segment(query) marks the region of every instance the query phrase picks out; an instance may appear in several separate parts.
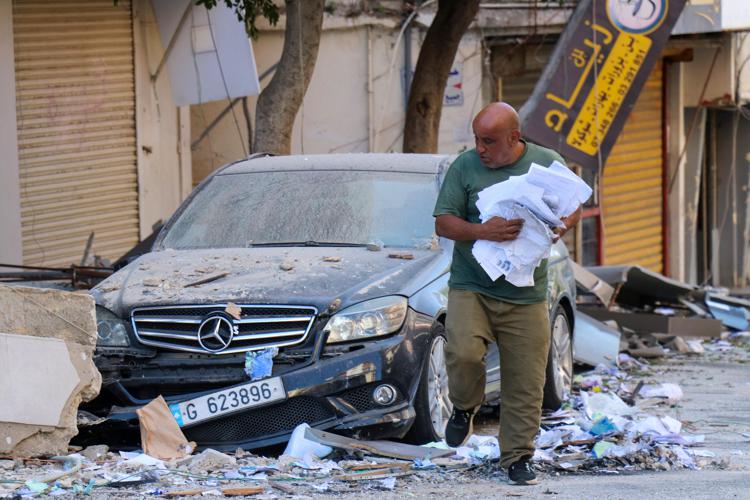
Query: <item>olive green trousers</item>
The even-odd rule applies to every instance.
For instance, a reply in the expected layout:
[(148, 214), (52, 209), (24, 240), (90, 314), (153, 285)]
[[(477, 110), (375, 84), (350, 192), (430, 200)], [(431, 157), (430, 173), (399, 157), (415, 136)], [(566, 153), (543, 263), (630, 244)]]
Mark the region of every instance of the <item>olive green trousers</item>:
[(522, 457), (534, 455), (534, 438), (539, 429), (550, 338), (549, 312), (546, 302), (528, 305), (522, 305), (505, 302), (471, 291), (450, 289), (446, 321), (446, 341), (445, 351), (450, 399), (455, 407), (465, 410), (475, 409), (482, 404), (485, 396), (486, 374), (485, 358), (489, 343), (497, 342), (500, 356), (501, 397), (499, 438), (501, 450), (500, 466), (507, 467)]

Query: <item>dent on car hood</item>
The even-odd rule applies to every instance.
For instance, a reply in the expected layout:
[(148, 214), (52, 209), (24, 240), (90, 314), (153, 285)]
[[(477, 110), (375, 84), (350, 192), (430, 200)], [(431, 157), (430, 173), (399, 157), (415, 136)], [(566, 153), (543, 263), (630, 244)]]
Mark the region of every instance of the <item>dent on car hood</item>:
[[(386, 295), (402, 293), (421, 272), (441, 255), (440, 250), (422, 250), (416, 249), (371, 251), (365, 248), (319, 247), (276, 247), (268, 248), (185, 250), (166, 250), (145, 254), (101, 283), (91, 291), (96, 303), (125, 318), (133, 307), (148, 305), (199, 304), (229, 301), (245, 303), (273, 304), (277, 303), (314, 305), (322, 312), (337, 300), (337, 310), (357, 302)], [(220, 278), (198, 285), (194, 284), (220, 275)], [(393, 258), (394, 254), (411, 256), (411, 259)]]

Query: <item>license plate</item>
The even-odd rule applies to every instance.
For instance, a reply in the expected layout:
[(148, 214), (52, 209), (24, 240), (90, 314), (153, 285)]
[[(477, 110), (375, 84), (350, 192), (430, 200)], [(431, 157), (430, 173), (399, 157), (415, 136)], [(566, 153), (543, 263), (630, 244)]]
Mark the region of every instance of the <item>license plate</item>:
[(180, 428), (223, 415), (285, 399), (286, 393), (280, 376), (259, 381), (249, 383), (182, 402), (168, 405)]

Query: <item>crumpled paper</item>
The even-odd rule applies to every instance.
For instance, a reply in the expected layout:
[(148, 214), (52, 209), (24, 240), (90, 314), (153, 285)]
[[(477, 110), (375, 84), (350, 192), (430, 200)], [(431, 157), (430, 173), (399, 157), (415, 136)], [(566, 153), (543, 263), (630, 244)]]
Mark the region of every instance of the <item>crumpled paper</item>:
[(555, 160), (548, 169), (533, 163), (526, 174), (512, 177), (505, 181), (488, 187), (481, 191), (476, 205), (480, 212), (480, 219), (484, 222), (494, 217), (509, 219), (524, 219), (524, 225), (517, 240), (503, 242), (477, 241), (472, 250), (474, 256), (493, 281), (503, 276), (513, 285), (521, 287), (534, 285), (534, 271), (549, 254), (554, 236), (552, 228), (563, 226), (561, 218), (571, 214), (592, 195), (592, 189), (564, 165)]

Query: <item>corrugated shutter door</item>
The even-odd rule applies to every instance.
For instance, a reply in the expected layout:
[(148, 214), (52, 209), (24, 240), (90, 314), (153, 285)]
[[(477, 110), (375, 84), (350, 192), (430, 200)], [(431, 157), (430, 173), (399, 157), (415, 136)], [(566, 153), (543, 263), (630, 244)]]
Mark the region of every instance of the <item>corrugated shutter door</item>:
[(521, 75), (510, 77), (502, 77), (502, 87), (500, 99), (514, 107), (518, 111), (521, 107), (531, 95), (538, 80), (541, 75), (541, 70), (528, 70)]
[(67, 265), (80, 261), (89, 233), (95, 232), (93, 252), (111, 259), (119, 257), (138, 241), (138, 199), (136, 153), (133, 41), (131, 5), (129, 1), (120, 0), (115, 7), (113, 0), (84, 0), (66, 2), (38, 1), (15, 1), (13, 7), (18, 136), (24, 264), (33, 265)]
[(659, 63), (649, 77), (613, 148), (604, 168), (602, 206), (604, 221), (604, 265), (637, 264), (659, 272), (663, 271), (662, 225), (662, 167), (662, 67)]

